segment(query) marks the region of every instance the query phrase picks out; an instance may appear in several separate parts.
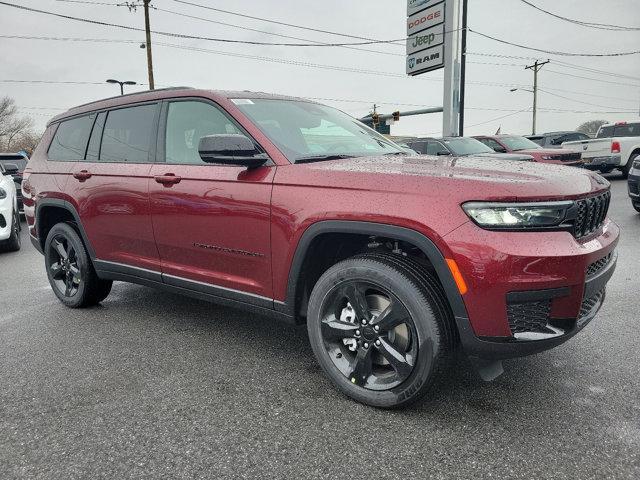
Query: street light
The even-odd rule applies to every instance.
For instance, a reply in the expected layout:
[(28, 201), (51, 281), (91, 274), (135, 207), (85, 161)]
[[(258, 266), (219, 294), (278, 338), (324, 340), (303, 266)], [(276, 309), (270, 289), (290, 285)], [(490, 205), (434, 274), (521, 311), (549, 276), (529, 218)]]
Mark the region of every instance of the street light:
[(519, 90), (528, 92), (533, 94), (533, 109), (532, 130), (532, 134), (535, 135), (536, 131), (536, 125), (537, 103), (537, 93), (535, 89), (533, 90), (522, 88), (513, 88), (509, 90), (511, 91), (509, 92), (515, 92)]
[(119, 84), (120, 86), (120, 91), (122, 96), (124, 94), (123, 87), (125, 85), (136, 85), (137, 83), (133, 81), (121, 81), (113, 79), (108, 79), (107, 78), (106, 83), (115, 84)]

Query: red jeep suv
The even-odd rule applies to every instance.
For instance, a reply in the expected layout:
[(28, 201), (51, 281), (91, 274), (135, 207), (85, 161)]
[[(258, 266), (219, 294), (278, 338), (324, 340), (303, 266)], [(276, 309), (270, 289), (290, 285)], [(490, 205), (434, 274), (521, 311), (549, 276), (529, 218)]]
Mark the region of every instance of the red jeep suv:
[(306, 322), (310, 344), (322, 368), (338, 389), (360, 402), (381, 407), (403, 406), (426, 394), (451, 351), (461, 347), (486, 380), (502, 373), (502, 359), (537, 353), (563, 343), (592, 320), (604, 301), (606, 284), (615, 270), (619, 228), (606, 217), (610, 199), (609, 182), (589, 171), (525, 162), (505, 162), (489, 158), (411, 156), (391, 141), (338, 110), (302, 99), (248, 92), (224, 92), (179, 88), (125, 95), (76, 107), (52, 119), (26, 170), (23, 185), (25, 210), (32, 242), (44, 255), (45, 267), (53, 291), (64, 304), (73, 308), (91, 306), (106, 299), (114, 280), (137, 283), (274, 316), (293, 323)]

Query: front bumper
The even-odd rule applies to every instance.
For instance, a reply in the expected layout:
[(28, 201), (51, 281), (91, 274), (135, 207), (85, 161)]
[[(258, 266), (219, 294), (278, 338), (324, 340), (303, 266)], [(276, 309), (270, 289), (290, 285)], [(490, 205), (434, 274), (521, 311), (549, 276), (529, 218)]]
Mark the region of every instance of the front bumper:
[(604, 156), (588, 158), (583, 158), (583, 163), (585, 168), (592, 170), (599, 170), (619, 167), (621, 163), (621, 155), (607, 155), (609, 156)]
[(468, 356), (488, 360), (497, 360), (534, 354), (554, 347), (566, 341), (585, 327), (596, 315), (604, 301), (606, 285), (616, 269), (615, 247), (618, 241), (619, 229), (613, 222), (606, 221), (599, 232), (585, 241), (578, 241), (565, 232), (490, 232), (471, 225), (466, 225), (446, 236), (446, 240), (468, 286), (468, 292), (463, 296), (467, 317), (455, 315), (463, 349)]

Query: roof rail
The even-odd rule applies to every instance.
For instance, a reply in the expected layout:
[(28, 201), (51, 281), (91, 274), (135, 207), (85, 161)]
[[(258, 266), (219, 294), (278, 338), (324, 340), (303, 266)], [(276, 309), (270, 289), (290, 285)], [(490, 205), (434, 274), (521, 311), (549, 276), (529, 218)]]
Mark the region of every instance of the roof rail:
[(122, 95), (118, 95), (100, 99), (89, 102), (71, 107), (69, 110), (73, 110), (79, 108), (99, 103), (105, 101), (125, 97), (144, 94), (150, 94), (150, 93), (167, 91), (176, 90), (193, 89), (195, 87), (185, 86), (178, 86), (174, 87), (168, 87), (160, 89), (149, 90), (133, 92)]

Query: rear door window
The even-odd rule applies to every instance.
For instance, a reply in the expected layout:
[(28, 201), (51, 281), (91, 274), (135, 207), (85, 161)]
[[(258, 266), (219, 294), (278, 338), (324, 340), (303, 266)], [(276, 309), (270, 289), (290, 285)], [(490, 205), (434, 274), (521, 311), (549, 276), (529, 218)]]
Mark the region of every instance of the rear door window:
[[(133, 163), (145, 163), (153, 161), (151, 157), (152, 143), (155, 136), (156, 115), (158, 104), (150, 104), (113, 110), (108, 112), (102, 135), (102, 140), (99, 155), (99, 161), (104, 162)], [(96, 153), (92, 150), (92, 155)]]
[(48, 150), (48, 156), (49, 160), (58, 161), (79, 161), (84, 159), (85, 152), (90, 132), (96, 115), (86, 115), (80, 117), (61, 122), (56, 131)]

